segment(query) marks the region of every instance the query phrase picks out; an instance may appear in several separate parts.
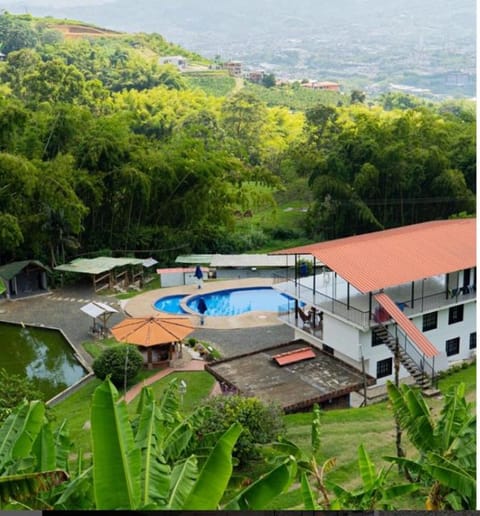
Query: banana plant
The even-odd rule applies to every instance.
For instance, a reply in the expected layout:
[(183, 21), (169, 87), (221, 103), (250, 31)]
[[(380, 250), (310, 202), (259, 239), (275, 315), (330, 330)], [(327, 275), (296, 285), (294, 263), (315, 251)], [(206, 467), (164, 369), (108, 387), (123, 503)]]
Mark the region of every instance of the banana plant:
[[(158, 405), (149, 388), (144, 388), (138, 407), (139, 414), (134, 429), (128, 420), (125, 402), (119, 400), (118, 391), (107, 378), (95, 391), (92, 402), (91, 423), (93, 450), (93, 470), (94, 508), (108, 510), (120, 509), (203, 510), (215, 510), (220, 508), (233, 470), (232, 451), (243, 428), (235, 422), (218, 440), (205, 459), (187, 453), (189, 440), (193, 432), (189, 421), (179, 417), (175, 400), (175, 386), (169, 387)], [(263, 508), (272, 498), (287, 488), (292, 478), (290, 463), (285, 462), (239, 493), (233, 495), (229, 503), (231, 507)]]
[(476, 417), (473, 405), (465, 400), (465, 385), (461, 383), (450, 388), (445, 395), (444, 402), (439, 418), (435, 420), (429, 407), (418, 390), (406, 385), (397, 387), (390, 382), (387, 387), (389, 397), (395, 414), (408, 437), (419, 453), (418, 459), (411, 459), (395, 457), (384, 457), (389, 461), (399, 464), (407, 470), (410, 476), (417, 482), (421, 482), (429, 487), (429, 493), (426, 500), (426, 508), (434, 510), (457, 510), (474, 509), (476, 502)]
[[(52, 490), (55, 486), (68, 480), (69, 476), (66, 469), (58, 468), (58, 458), (64, 455), (64, 451), (57, 450), (56, 440), (45, 417), (45, 405), (39, 401), (24, 401), (10, 414), (0, 427), (0, 507), (9, 507), (22, 502), (38, 506), (39, 502), (36, 498), (39, 493)], [(41, 503), (40, 508), (49, 507), (48, 503)], [(21, 505), (32, 509), (34, 507)]]
[(362, 485), (355, 489), (346, 489), (339, 485), (327, 480), (326, 485), (337, 496), (332, 502), (330, 508), (335, 510), (344, 509), (367, 510), (381, 509), (384, 510), (395, 510), (393, 503), (394, 498), (408, 494), (418, 490), (420, 486), (410, 483), (398, 485), (391, 485), (388, 479), (388, 475), (391, 470), (391, 465), (388, 469), (382, 468), (377, 471), (366, 450), (361, 443), (358, 449), (358, 466)]

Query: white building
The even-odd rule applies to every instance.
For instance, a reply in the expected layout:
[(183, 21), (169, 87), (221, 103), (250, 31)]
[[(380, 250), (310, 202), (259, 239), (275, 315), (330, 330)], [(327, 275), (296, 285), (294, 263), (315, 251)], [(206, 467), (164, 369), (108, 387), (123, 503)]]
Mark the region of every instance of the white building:
[(159, 64), (163, 65), (168, 64), (170, 64), (175, 66), (180, 70), (184, 70), (187, 66), (187, 59), (182, 56), (178, 55), (176, 56), (164, 56), (159, 58)]
[(428, 387), (436, 373), (447, 368), (453, 363), (471, 358), (475, 354), (476, 344), (476, 218), (429, 222), (289, 249), (275, 253), (299, 256), (309, 252), (314, 258), (313, 274), (301, 278), (291, 273), (291, 279), (279, 278), (274, 287), (310, 305), (308, 316), (299, 303), (282, 320), (296, 329), (296, 338), (302, 338), (343, 360), (377, 379), (377, 385), (394, 379), (394, 354), (397, 344), (401, 363), (399, 371), (400, 379), (412, 375), (420, 386)]

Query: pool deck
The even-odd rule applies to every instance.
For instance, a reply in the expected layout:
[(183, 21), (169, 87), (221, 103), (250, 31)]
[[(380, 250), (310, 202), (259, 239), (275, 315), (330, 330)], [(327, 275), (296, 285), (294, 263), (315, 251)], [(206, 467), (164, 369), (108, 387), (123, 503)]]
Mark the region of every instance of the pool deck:
[[(204, 281), (201, 289), (196, 285), (183, 285), (152, 290), (134, 297), (121, 304), (124, 312), (132, 317), (158, 316), (166, 313), (155, 309), (153, 305), (159, 298), (180, 293), (187, 295), (198, 295), (215, 291), (229, 289), (268, 286), (272, 286), (274, 280), (270, 278), (249, 278), (245, 279)], [(233, 316), (205, 316), (203, 326), (200, 315), (186, 314), (193, 326), (199, 329), (234, 329), (272, 326), (282, 324), (278, 317), (277, 312), (266, 312), (256, 311)]]

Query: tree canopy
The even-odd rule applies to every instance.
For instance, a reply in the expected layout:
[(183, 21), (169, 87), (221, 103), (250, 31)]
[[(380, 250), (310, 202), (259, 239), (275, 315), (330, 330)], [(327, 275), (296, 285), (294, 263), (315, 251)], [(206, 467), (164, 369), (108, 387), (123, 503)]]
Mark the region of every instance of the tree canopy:
[(6, 59), (0, 66), (0, 261), (35, 257), (55, 265), (80, 254), (101, 250), (153, 252), (166, 265), (177, 250), (210, 252), (243, 250), (257, 229), (239, 225), (235, 213), (272, 208), (279, 195), (304, 202), (309, 208), (302, 229), (310, 239), (325, 239), (450, 216), (461, 212), (474, 213), (476, 173), (475, 108), (468, 101), (427, 104), (397, 95), (384, 96), (376, 106), (357, 93), (352, 104), (317, 104), (304, 112), (280, 106), (269, 107), (256, 93), (262, 86), (218, 96), (193, 86), (173, 65), (159, 65), (159, 55), (181, 54), (204, 64), (201, 57), (168, 43), (159, 35), (136, 34), (69, 39), (62, 36), (59, 21), (6, 14), (0, 15), (0, 39)]

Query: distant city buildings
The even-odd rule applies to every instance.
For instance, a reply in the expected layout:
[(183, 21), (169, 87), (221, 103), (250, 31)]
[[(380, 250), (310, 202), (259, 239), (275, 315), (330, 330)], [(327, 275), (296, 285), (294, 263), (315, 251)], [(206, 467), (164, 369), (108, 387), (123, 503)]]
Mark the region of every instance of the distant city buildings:
[(241, 77), (242, 75), (242, 62), (240, 61), (228, 61), (223, 64), (224, 69), (226, 69), (231, 76), (236, 77)]
[(319, 90), (323, 90), (339, 92), (340, 90), (340, 86), (339, 84), (335, 82), (325, 81), (307, 81), (309, 82), (301, 83), (301, 85), (303, 88)]

